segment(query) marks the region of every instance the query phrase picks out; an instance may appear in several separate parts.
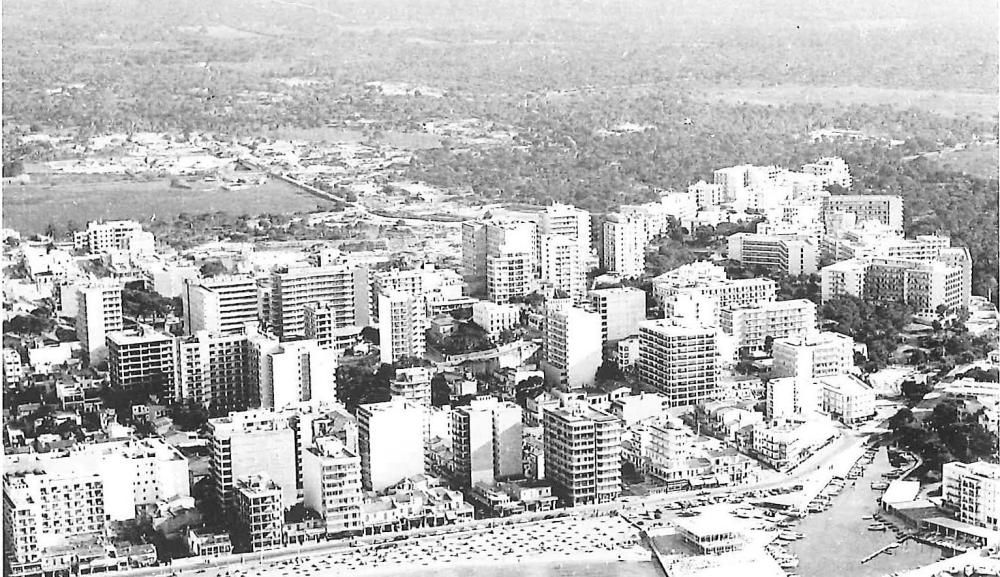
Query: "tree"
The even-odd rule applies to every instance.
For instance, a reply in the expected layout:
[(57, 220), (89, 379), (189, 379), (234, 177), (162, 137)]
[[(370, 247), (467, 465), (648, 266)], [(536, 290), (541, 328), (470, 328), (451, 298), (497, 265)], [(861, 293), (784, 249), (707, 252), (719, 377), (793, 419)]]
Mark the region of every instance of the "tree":
[(605, 359), (597, 370), (595, 379), (599, 382), (616, 381), (624, 380), (624, 375), (616, 363), (609, 359)]
[(222, 262), (218, 260), (210, 260), (203, 263), (199, 270), (202, 276), (206, 278), (210, 278), (215, 276), (227, 274), (228, 270)]
[(436, 373), (431, 380), (431, 404), (435, 407), (439, 407), (450, 404), (451, 390), (443, 373)]
[(515, 385), (515, 402), (523, 408), (526, 408), (527, 399), (536, 397), (545, 390), (544, 385), (544, 380), (540, 377), (536, 376), (532, 376)]

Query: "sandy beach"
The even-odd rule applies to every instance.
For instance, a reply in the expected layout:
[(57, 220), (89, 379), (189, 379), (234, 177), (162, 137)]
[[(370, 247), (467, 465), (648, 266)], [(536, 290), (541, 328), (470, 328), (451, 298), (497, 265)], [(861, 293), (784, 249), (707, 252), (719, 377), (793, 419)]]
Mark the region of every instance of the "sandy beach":
[(222, 577), (292, 577), (334, 571), (339, 575), (390, 575), (408, 571), (427, 571), (459, 567), (473, 571), (477, 567), (524, 564), (545, 564), (571, 561), (600, 563), (624, 561), (647, 562), (651, 560), (651, 552), (642, 545), (637, 530), (619, 516), (593, 518), (567, 518), (482, 529), (475, 532), (429, 537), (396, 543), (357, 547), (341, 553), (314, 556), (304, 555), (298, 559), (259, 564), (249, 563), (221, 568), (215, 575)]

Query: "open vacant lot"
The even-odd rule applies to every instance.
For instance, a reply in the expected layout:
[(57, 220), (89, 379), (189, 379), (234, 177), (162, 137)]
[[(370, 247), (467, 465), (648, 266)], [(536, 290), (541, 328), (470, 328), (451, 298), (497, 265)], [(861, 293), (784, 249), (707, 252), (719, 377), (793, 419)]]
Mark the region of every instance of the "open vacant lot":
[(42, 232), (51, 223), (61, 228), (71, 220), (80, 227), (90, 220), (128, 218), (147, 220), (155, 215), (159, 218), (170, 218), (183, 212), (194, 214), (220, 211), (232, 214), (290, 213), (328, 207), (329, 203), (304, 193), (290, 185), (272, 178), (264, 184), (237, 191), (227, 191), (196, 184), (193, 189), (171, 188), (169, 178), (142, 181), (116, 177), (96, 179), (88, 176), (85, 183), (75, 181), (73, 175), (53, 177), (48, 182), (5, 186), (3, 192), (3, 226), (28, 234)]

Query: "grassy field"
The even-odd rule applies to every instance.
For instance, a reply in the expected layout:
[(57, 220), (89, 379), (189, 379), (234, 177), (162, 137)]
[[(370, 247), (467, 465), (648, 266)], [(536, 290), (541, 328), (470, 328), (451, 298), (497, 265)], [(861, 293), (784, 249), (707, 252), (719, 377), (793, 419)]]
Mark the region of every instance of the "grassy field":
[(969, 115), (981, 118), (997, 117), (996, 94), (955, 91), (941, 91), (885, 88), (858, 86), (819, 86), (792, 84), (782, 84), (773, 86), (714, 88), (705, 92), (703, 98), (735, 104), (743, 103), (769, 105), (797, 104), (810, 103), (829, 106), (862, 104), (873, 105), (889, 105), (903, 109), (916, 108), (947, 116), (958, 117)]
[(61, 228), (70, 220), (80, 226), (91, 220), (127, 218), (147, 220), (154, 215), (160, 218), (168, 218), (184, 212), (192, 214), (221, 211), (232, 214), (286, 213), (311, 210), (330, 205), (283, 182), (272, 178), (262, 185), (238, 191), (226, 191), (215, 188), (190, 190), (171, 188), (168, 179), (137, 181), (118, 177), (98, 178), (88, 177), (85, 183), (70, 177), (56, 177), (47, 182), (5, 186), (3, 192), (3, 226), (28, 234), (44, 231), (50, 222)]

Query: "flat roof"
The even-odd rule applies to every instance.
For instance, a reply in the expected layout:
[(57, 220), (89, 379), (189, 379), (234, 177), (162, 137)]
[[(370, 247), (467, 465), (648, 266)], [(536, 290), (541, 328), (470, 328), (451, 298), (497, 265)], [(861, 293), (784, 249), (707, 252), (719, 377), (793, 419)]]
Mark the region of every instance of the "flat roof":
[(1000, 541), (1000, 532), (962, 522), (946, 517), (931, 517), (924, 519), (924, 522), (948, 529), (956, 530), (969, 535), (983, 538), (992, 543)]
[(882, 502), (889, 504), (914, 501), (919, 493), (920, 487), (919, 481), (894, 480), (889, 485), (882, 497)]

